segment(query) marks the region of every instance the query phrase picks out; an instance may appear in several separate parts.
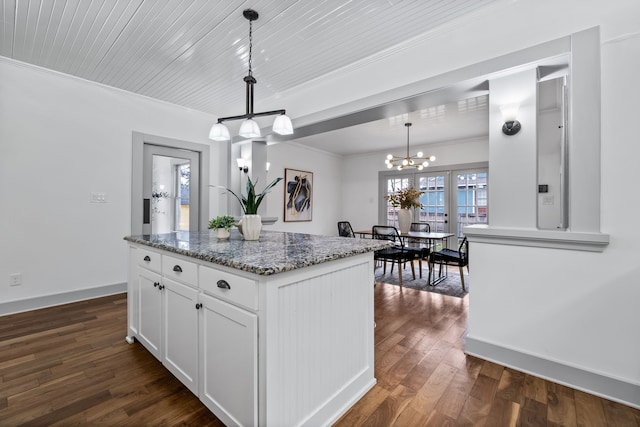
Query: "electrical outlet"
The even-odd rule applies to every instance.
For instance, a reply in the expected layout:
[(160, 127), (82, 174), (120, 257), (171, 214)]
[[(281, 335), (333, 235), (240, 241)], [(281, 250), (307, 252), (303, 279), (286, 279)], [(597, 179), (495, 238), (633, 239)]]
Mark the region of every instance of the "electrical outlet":
[(9, 285), (12, 286), (20, 286), (22, 283), (22, 278), (21, 273), (15, 273), (9, 275)]

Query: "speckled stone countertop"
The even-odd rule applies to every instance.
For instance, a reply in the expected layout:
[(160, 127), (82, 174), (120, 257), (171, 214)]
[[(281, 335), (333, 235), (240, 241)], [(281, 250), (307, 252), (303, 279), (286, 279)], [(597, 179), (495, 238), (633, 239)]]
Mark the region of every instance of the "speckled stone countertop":
[(334, 237), (262, 230), (258, 241), (245, 241), (237, 230), (233, 229), (228, 240), (217, 240), (214, 231), (188, 232), (177, 232), (164, 234), (133, 236), (126, 236), (125, 240), (138, 244), (144, 245), (209, 262), (261, 275), (270, 275), (305, 267), (376, 250), (389, 246), (389, 242), (369, 239)]

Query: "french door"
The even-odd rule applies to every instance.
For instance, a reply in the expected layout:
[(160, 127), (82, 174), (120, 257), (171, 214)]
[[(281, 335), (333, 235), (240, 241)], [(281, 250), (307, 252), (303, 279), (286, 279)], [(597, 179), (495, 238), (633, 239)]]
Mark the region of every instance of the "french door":
[(416, 187), (423, 193), (420, 198), (422, 206), (418, 211), (418, 221), (429, 223), (432, 232), (449, 232), (450, 228), (449, 219), (449, 193), (448, 189), (450, 172), (445, 170), (444, 172), (422, 173), (416, 175), (417, 184)]
[[(429, 222), (431, 232), (454, 233), (459, 242), (464, 236), (462, 229), (469, 224), (488, 224), (488, 168), (474, 165), (468, 168), (454, 168), (447, 170), (435, 170), (430, 172), (410, 173), (395, 173), (383, 172), (381, 182), (384, 187), (383, 195), (391, 194), (396, 191), (412, 186), (423, 193), (420, 198), (422, 207), (414, 210), (413, 222)], [(381, 203), (384, 207), (383, 212), (383, 223), (397, 227), (397, 210), (382, 198)], [(452, 238), (450, 243), (455, 244)]]

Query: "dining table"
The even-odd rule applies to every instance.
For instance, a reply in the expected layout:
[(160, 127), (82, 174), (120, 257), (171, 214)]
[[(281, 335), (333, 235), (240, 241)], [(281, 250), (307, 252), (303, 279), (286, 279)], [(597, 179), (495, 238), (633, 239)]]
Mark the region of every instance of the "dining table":
[[(410, 239), (427, 241), (431, 251), (435, 250), (436, 241), (442, 241), (442, 248), (447, 247), (447, 239), (456, 235), (454, 233), (442, 232), (409, 231), (405, 233), (401, 233), (398, 229), (400, 236), (404, 241), (402, 242), (406, 245)], [(435, 286), (447, 277), (447, 271), (445, 267), (445, 274), (437, 276), (436, 278), (434, 273), (432, 281), (427, 285)], [(370, 229), (366, 230), (355, 231), (354, 234), (358, 235), (362, 238), (372, 237), (374, 232)], [(432, 268), (430, 264), (428, 268)]]
[[(398, 230), (401, 238), (406, 239), (411, 239), (424, 240), (428, 241), (431, 247), (433, 247), (434, 242), (439, 240), (442, 241), (443, 245), (446, 246), (445, 243), (448, 238), (455, 236), (455, 233), (441, 232), (408, 231), (407, 233), (402, 233)], [(362, 237), (368, 237), (374, 235), (371, 229), (367, 230), (355, 231), (354, 233)]]

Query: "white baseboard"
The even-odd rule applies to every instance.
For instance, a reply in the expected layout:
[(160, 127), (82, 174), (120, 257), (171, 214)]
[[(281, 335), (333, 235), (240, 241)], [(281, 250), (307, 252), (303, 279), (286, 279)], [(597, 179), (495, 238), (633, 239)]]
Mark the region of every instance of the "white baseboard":
[(97, 287), (42, 296), (0, 303), (0, 316), (18, 313), (70, 303), (127, 292), (127, 282), (114, 284), (106, 285)]
[(634, 384), (560, 363), (476, 339), (467, 336), (465, 342), (465, 353), (492, 362), (557, 383), (636, 408), (640, 409), (640, 385)]

